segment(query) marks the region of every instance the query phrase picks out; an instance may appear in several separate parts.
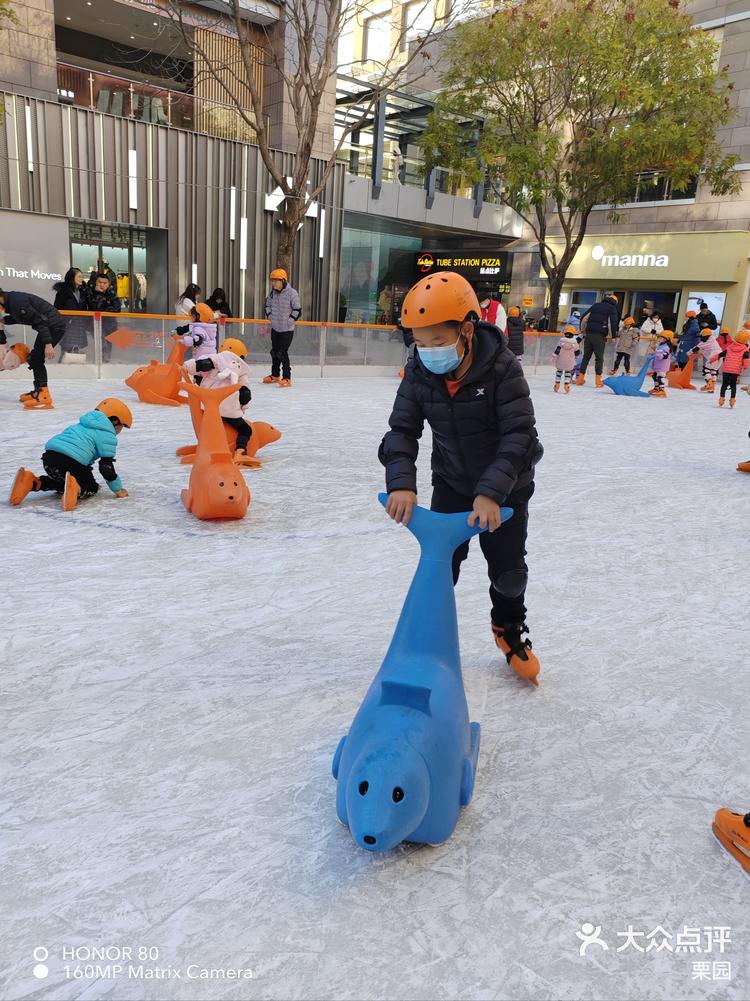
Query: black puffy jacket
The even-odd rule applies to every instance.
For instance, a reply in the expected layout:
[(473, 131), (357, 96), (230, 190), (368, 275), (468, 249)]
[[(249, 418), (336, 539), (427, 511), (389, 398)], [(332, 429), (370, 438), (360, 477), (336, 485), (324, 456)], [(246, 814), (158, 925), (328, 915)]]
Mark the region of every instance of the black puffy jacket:
[(496, 327), (480, 322), (476, 327), (473, 362), (454, 398), (449, 395), (443, 376), (433, 374), (423, 366), (417, 354), (407, 366), (389, 422), (391, 430), (384, 436), (379, 451), (380, 462), (386, 467), (387, 492), (400, 489), (416, 491), (416, 458), (425, 420), (431, 425), (433, 437), (432, 468), (434, 477), (441, 478), (460, 494), (469, 497), (484, 495), (501, 504), (515, 490), (533, 481), (533, 467), (544, 453), (536, 432), (533, 406), (521, 365)]
[(600, 334), (615, 337), (619, 329), (619, 318), (616, 306), (611, 299), (605, 299), (596, 303), (582, 315), (581, 320), (587, 317), (585, 334)]
[(700, 329), (702, 330), (707, 328), (714, 331), (718, 328), (718, 322), (714, 313), (709, 309), (706, 314), (699, 312), (698, 313), (696, 318)]
[(33, 328), (41, 339), (43, 344), (51, 344), (51, 329), (58, 330), (65, 327), (65, 318), (61, 316), (55, 307), (47, 301), (31, 293), (21, 292), (5, 292), (5, 310), (8, 316), (5, 321), (6, 325), (17, 323), (24, 324)]
[(524, 353), (524, 340), (525, 322), (523, 316), (507, 316), (507, 335), (509, 348), (516, 356), (522, 356)]

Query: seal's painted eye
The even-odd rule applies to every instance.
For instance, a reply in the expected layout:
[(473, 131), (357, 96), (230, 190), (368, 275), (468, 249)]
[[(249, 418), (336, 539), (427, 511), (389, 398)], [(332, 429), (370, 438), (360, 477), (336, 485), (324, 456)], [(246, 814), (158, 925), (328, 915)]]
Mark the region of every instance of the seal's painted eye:
[(397, 803), (403, 800), (405, 795), (403, 790), (399, 787), (394, 787), (392, 794), (392, 798), (395, 803)]
[(366, 781), (362, 781), (359, 785), (358, 789), (361, 796), (365, 796), (369, 788), (369, 783)]

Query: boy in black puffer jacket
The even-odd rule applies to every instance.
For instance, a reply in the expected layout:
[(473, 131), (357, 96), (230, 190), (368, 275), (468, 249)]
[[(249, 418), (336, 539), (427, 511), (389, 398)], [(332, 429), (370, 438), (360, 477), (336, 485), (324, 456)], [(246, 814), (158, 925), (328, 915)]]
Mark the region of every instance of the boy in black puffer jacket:
[[(490, 530), (479, 537), (491, 580), (492, 628), (497, 644), (516, 673), (538, 685), (539, 663), (528, 636), (524, 598), (527, 581), (526, 550), (528, 503), (534, 491), (534, 467), (544, 453), (535, 428), (534, 412), (521, 366), (496, 326), (479, 322), (480, 308), (475, 292), (463, 277), (448, 271), (425, 277), (412, 288), (403, 303), (401, 323), (413, 332), (417, 353), (407, 366), (389, 422), (391, 429), (380, 444), (379, 459), (386, 468), (389, 516), (407, 524), (416, 500), (416, 459), (425, 419), (433, 431), (432, 475), (433, 491), (431, 509), (449, 514), (470, 510), (469, 522)], [(454, 583), (470, 547), (467, 541), (456, 550), (453, 560)], [(503, 503), (515, 509), (512, 519), (501, 524), (500, 507)]]

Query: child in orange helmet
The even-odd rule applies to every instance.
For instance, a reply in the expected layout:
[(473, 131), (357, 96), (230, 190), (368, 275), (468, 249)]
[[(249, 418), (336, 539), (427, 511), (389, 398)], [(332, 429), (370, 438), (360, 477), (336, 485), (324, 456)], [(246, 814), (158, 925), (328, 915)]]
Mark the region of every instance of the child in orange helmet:
[(185, 363), (185, 369), (194, 380), (205, 388), (213, 388), (233, 383), (238, 385), (238, 394), (222, 401), (220, 405), (220, 413), (223, 423), (237, 430), (236, 449), (238, 456), (245, 454), (253, 429), (244, 416), (252, 398), (249, 382), (250, 369), (246, 361), (248, 351), (244, 342), (236, 338), (227, 338), (220, 344), (218, 353), (205, 356)]
[(199, 303), (190, 308), (190, 314), (191, 323), (175, 328), (174, 334), (175, 340), (181, 340), (188, 348), (192, 348), (192, 358), (197, 359), (216, 353), (218, 325), (215, 321), (213, 308), (204, 303)]
[(750, 366), (750, 352), (748, 348), (750, 333), (747, 329), (743, 329), (735, 334), (724, 350), (714, 356), (711, 360), (714, 364), (723, 359), (723, 373), (719, 399), (719, 406), (723, 408), (727, 391), (730, 393), (730, 409), (734, 407), (736, 403), (737, 383), (742, 372)]
[[(495, 641), (516, 673), (536, 684), (540, 666), (528, 636), (524, 599), (528, 574), (525, 558), (529, 501), (534, 491), (534, 467), (544, 453), (536, 432), (534, 411), (521, 365), (497, 327), (480, 321), (481, 307), (472, 286), (456, 272), (439, 272), (421, 279), (408, 293), (402, 307), (401, 324), (412, 331), (416, 348), (415, 358), (408, 363), (378, 455), (386, 470), (387, 512), (396, 521), (407, 524), (417, 500), (416, 459), (425, 421), (432, 427), (432, 509), (444, 513), (471, 511), (468, 523), (489, 530), (478, 537), (490, 577), (491, 623)], [(470, 547), (467, 541), (456, 550), (453, 560), (454, 583)], [(514, 509), (514, 517), (502, 524), (500, 508), (505, 503)]]
[(117, 437), (124, 427), (132, 427), (132, 413), (125, 403), (115, 398), (107, 398), (99, 403), (95, 409), (82, 415), (78, 422), (51, 438), (46, 444), (41, 460), (46, 474), (39, 476), (22, 467), (17, 472), (8, 502), (14, 506), (20, 505), (31, 491), (53, 491), (61, 496), (63, 511), (73, 510), (78, 500), (94, 496), (100, 487), (93, 475), (93, 462), (99, 458), (99, 471), (116, 497), (123, 498), (128, 496), (114, 467), (117, 445)]

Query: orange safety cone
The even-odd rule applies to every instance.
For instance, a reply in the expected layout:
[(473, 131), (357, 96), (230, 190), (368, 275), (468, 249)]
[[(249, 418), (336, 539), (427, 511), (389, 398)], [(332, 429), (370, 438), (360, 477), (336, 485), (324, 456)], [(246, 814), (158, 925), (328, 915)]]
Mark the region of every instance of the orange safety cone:
[(181, 498), (187, 510), (201, 520), (240, 519), (245, 516), (252, 496), (228, 446), (225, 430), (220, 413), (220, 402), (239, 391), (238, 385), (207, 389), (184, 381), (181, 386), (188, 394), (191, 400), (196, 399), (203, 409), (197, 450), (191, 472), (188, 488), (182, 491)]
[(691, 356), (688, 361), (685, 367), (681, 370), (677, 368), (672, 371), (668, 372), (666, 377), (669, 387), (675, 389), (682, 389), (695, 390), (696, 388), (691, 382), (695, 360), (695, 356)]

